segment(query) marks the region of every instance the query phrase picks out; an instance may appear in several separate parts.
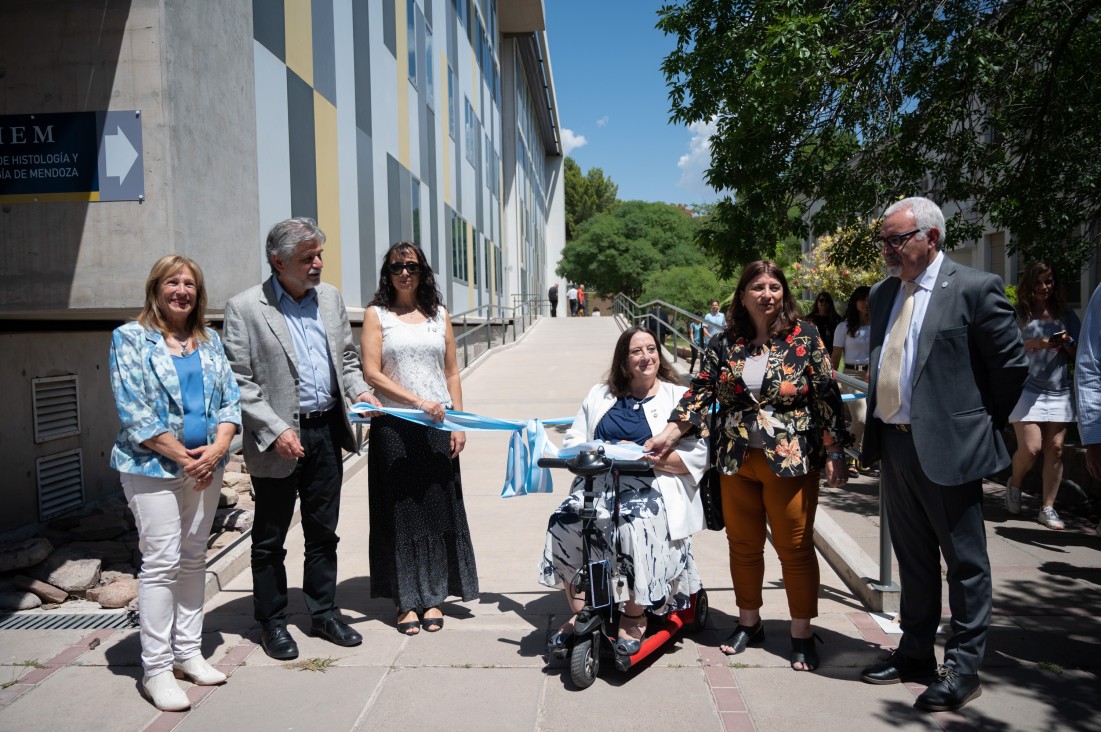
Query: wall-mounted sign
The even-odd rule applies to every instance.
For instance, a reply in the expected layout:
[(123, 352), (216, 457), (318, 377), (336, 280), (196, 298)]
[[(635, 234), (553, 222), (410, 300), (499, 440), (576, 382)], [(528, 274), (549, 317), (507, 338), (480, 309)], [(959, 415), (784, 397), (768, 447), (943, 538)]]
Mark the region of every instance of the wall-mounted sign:
[(13, 115), (0, 116), (0, 203), (67, 201), (144, 201), (144, 172), (142, 162), (141, 112), (135, 110), (119, 111)]

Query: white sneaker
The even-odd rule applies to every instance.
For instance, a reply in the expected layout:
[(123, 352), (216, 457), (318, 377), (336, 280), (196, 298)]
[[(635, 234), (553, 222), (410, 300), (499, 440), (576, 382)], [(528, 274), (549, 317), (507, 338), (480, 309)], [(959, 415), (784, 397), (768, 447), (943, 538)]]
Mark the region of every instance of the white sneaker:
[(197, 685), (204, 686), (223, 684), (227, 679), (226, 675), (212, 666), (199, 654), (184, 661), (175, 661), (172, 666), (176, 678), (186, 679)]
[(1051, 507), (1045, 507), (1040, 510), (1037, 518), (1038, 522), (1053, 530), (1063, 530), (1065, 526), (1064, 522), (1060, 519), (1056, 511)]
[(181, 711), (190, 708), (190, 703), (186, 695), (177, 683), (171, 671), (165, 671), (152, 676), (145, 676), (142, 680), (142, 687), (156, 708), (162, 711)]
[(1005, 505), (1008, 512), (1015, 515), (1020, 514), (1021, 510), (1021, 499), (1022, 493), (1020, 489), (1007, 482), (1005, 494)]

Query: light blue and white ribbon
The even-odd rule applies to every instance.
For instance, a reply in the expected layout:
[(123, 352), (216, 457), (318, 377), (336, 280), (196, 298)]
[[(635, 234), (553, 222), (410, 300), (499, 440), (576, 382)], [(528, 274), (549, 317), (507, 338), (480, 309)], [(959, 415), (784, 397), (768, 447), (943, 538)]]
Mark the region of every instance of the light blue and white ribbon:
[(421, 409), (379, 407), (365, 403), (354, 404), (349, 417), (355, 423), (370, 423), (370, 418), (358, 412), (379, 412), (429, 427), (446, 431), (508, 431), (513, 433), (510, 439), (502, 497), (509, 497), (534, 493), (550, 493), (554, 489), (549, 469), (538, 467), (537, 460), (545, 454), (554, 457), (559, 457), (559, 450), (548, 438), (544, 427), (573, 423), (573, 418), (514, 420), (494, 418), (455, 410), (446, 410), (444, 421), (437, 422)]

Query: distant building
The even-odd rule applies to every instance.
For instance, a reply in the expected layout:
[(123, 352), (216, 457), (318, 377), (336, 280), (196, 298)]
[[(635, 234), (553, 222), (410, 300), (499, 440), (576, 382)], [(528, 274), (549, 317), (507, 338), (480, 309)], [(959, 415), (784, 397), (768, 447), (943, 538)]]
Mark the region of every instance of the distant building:
[[(195, 258), (206, 273), (212, 318), (217, 326), (226, 299), (268, 276), (262, 241), (271, 224), (293, 215), (314, 216), (327, 234), (324, 279), (341, 289), (355, 320), (376, 289), (382, 254), (396, 240), (412, 240), (423, 246), (453, 314), (483, 306), (512, 307), (517, 298), (544, 298), (565, 240), (560, 130), (542, 0), (230, 0), (166, 3), (29, 3), (0, 0), (0, 237), (4, 254), (0, 277), (0, 370), (5, 415), (0, 427), (0, 464), (5, 465), (0, 532), (26, 529), (120, 490), (107, 458), (118, 427), (107, 372), (110, 330), (137, 315), (149, 266), (161, 255), (174, 252)], [(29, 182), (9, 179), (16, 143), (28, 140), (26, 131), (9, 134), (31, 116), (133, 109), (141, 123), (136, 168), (144, 177), (142, 200), (105, 201), (100, 192), (64, 190), (64, 180), (51, 193), (27, 193)], [(119, 137), (104, 129), (104, 146), (117, 145)]]

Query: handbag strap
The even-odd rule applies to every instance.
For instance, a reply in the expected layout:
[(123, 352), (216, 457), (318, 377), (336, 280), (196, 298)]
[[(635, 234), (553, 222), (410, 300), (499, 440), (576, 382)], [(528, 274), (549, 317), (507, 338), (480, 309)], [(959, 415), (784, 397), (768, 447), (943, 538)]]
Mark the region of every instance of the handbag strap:
[[(708, 444), (708, 467), (714, 467), (714, 460), (716, 433), (719, 409), (717, 397), (715, 392), (718, 382), (718, 374), (721, 369), (722, 358), (725, 353), (726, 338), (724, 333), (717, 338), (718, 345), (715, 349), (717, 357), (716, 368), (711, 375), (712, 397), (712, 403), (709, 414), (710, 426)], [(717, 341), (713, 338), (712, 345)]]

